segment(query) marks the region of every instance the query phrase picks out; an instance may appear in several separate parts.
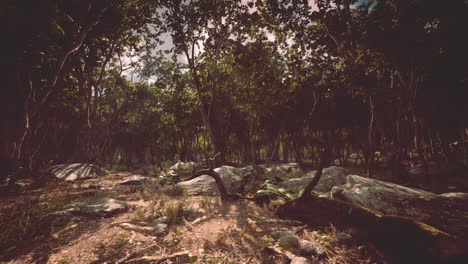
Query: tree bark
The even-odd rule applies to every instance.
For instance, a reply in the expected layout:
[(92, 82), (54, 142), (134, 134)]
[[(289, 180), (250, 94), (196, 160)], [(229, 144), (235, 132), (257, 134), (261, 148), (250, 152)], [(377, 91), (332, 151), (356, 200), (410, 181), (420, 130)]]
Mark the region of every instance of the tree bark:
[(374, 140), (375, 113), (374, 96), (370, 94), (369, 98), (370, 116), (370, 120), (368, 134), (368, 144), (369, 151), (368, 149), (367, 166), (367, 171), (368, 177), (372, 178), (374, 174), (374, 156), (375, 152), (374, 147)]
[(322, 174), (323, 169), (326, 167), (331, 159), (330, 158), (329, 147), (324, 139), (318, 137), (314, 137), (312, 140), (318, 143), (321, 149), (321, 152), (320, 163), (316, 173), (314, 176), (313, 180), (306, 186), (299, 199), (307, 199), (311, 198), (312, 194), (311, 193), (314, 187), (318, 184)]

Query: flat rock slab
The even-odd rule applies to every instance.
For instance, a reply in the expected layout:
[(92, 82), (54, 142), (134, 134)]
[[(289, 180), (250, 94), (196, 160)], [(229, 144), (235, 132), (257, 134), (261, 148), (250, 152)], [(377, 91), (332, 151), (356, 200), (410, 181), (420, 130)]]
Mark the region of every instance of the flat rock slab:
[(331, 195), (333, 199), (339, 200), (351, 203), (355, 205), (370, 209), (372, 211), (382, 215), (394, 215), (407, 217), (421, 221), (426, 223), (451, 234), (463, 237), (468, 237), (468, 213), (466, 200), (459, 197), (466, 197), (461, 194), (456, 194), (452, 195), (448, 194), (440, 195), (425, 191), (382, 181), (367, 178), (355, 175), (348, 175), (346, 184), (340, 187), (336, 186), (332, 188)]
[(109, 198), (98, 198), (100, 199), (91, 200), (84, 202), (73, 203), (65, 206), (63, 211), (60, 212), (67, 213), (72, 215), (94, 217), (109, 217), (121, 213), (128, 211), (130, 207), (127, 203), (117, 200)]
[(67, 181), (74, 181), (82, 179), (96, 178), (101, 177), (108, 174), (103, 169), (96, 165), (91, 164), (78, 163), (66, 164), (55, 165), (48, 170), (58, 178)]
[(134, 175), (118, 183), (121, 185), (141, 185), (147, 183), (153, 182), (154, 180), (154, 178), (141, 176), (142, 175)]
[[(323, 192), (329, 192), (334, 186), (341, 185), (346, 183), (346, 177), (349, 173), (349, 170), (341, 167), (335, 166), (331, 166), (324, 169), (321, 176), (320, 181), (314, 189), (314, 191), (325, 193)], [(303, 176), (304, 177), (290, 179), (279, 186), (289, 189), (296, 189), (303, 190), (312, 180), (315, 177), (316, 171), (312, 171)]]

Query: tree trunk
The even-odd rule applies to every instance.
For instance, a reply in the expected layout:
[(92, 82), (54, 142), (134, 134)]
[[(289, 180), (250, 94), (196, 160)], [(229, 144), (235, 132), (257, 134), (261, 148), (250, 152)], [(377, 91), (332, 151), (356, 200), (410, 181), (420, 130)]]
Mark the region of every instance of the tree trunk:
[(370, 94), (369, 99), (370, 115), (370, 119), (368, 135), (368, 144), (369, 151), (368, 149), (367, 166), (367, 171), (368, 177), (372, 178), (374, 174), (374, 156), (375, 152), (374, 147), (374, 140), (375, 113), (374, 96)]
[(326, 141), (320, 138), (316, 137), (312, 139), (319, 144), (321, 149), (321, 152), (320, 163), (316, 173), (314, 176), (313, 180), (307, 185), (300, 197), (300, 199), (307, 199), (311, 197), (312, 195), (311, 193), (314, 187), (318, 184), (322, 174), (323, 169), (328, 165), (329, 165), (329, 161), (331, 160), (329, 151), (329, 147)]

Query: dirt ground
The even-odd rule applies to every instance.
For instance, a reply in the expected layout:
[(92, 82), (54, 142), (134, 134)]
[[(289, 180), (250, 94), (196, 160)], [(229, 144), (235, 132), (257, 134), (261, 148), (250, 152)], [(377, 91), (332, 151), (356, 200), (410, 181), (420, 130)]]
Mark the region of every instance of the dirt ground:
[[(33, 190), (29, 188), (31, 181), (21, 180), (18, 188), (15, 192), (0, 198), (0, 212), (4, 214), (2, 220), (18, 204), (22, 206), (26, 203), (42, 204), (52, 199), (65, 203), (69, 200), (80, 200), (92, 197), (107, 197), (125, 201), (131, 206), (129, 211), (111, 217), (94, 219), (84, 218), (74, 219), (48, 233), (35, 236), (26, 236), (28, 240), (16, 241), (9, 252), (2, 257), (4, 263), (18, 264), (35, 263), (84, 263), (288, 263), (284, 256), (272, 254), (264, 249), (268, 247), (275, 247), (275, 242), (267, 235), (276, 230), (289, 230), (301, 239), (313, 240), (322, 243), (336, 232), (333, 227), (322, 230), (313, 230), (296, 221), (278, 219), (269, 207), (261, 207), (250, 201), (243, 200), (221, 204), (219, 197), (169, 197), (153, 185), (119, 187), (118, 182), (132, 175), (131, 173), (123, 172), (96, 179), (91, 179), (75, 183), (58, 182)], [(389, 263), (380, 253), (356, 244), (349, 247), (334, 247), (326, 244), (327, 257), (320, 259), (308, 258), (313, 263)], [(155, 236), (152, 231), (155, 223), (144, 218), (148, 212), (164, 212), (173, 203), (181, 204), (184, 208), (196, 212), (189, 217), (182, 217), (181, 222), (170, 225), (168, 235), (161, 237)], [(36, 232), (37, 226), (31, 222), (26, 232)], [(101, 189), (93, 189), (95, 185), (100, 185)]]

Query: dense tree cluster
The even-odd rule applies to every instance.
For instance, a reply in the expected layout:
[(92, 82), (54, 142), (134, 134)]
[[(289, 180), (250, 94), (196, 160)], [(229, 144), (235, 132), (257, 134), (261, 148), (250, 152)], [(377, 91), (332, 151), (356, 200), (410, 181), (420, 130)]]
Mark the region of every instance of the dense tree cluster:
[[(157, 1), (143, 0), (121, 1), (92, 0), (82, 1), (22, 1), (3, 1), (0, 8), (0, 29), (4, 38), (1, 44), (3, 80), (2, 84), (0, 137), (2, 178), (17, 167), (36, 169), (53, 162), (83, 161), (107, 165), (146, 166), (168, 160), (200, 160), (219, 152), (223, 163), (256, 163), (265, 161), (294, 160), (301, 164), (318, 159), (320, 152), (312, 139), (317, 136), (326, 140), (332, 149), (332, 158), (345, 158), (352, 153), (363, 155), (370, 176), (375, 173), (376, 159), (384, 157), (397, 176), (402, 162), (426, 163), (435, 160), (467, 165), (467, 143), (468, 43), (462, 32), (468, 25), (468, 3), (463, 0), (455, 0), (448, 3), (432, 0), (326, 0), (308, 1), (298, 0), (216, 1), (208, 0), (186, 1)], [(132, 56), (138, 60), (129, 66), (140, 81), (135, 83), (126, 75), (125, 61)], [(161, 36), (170, 36), (173, 44), (169, 51), (158, 48)]]

